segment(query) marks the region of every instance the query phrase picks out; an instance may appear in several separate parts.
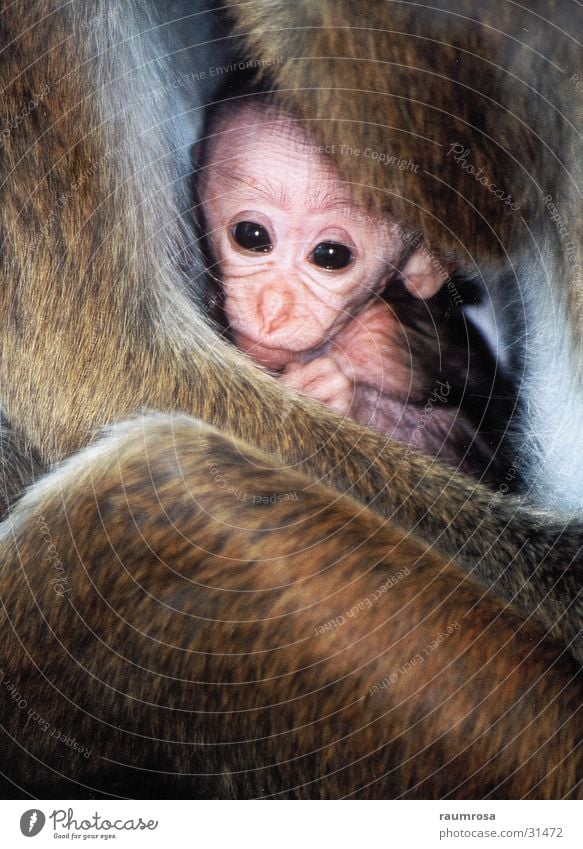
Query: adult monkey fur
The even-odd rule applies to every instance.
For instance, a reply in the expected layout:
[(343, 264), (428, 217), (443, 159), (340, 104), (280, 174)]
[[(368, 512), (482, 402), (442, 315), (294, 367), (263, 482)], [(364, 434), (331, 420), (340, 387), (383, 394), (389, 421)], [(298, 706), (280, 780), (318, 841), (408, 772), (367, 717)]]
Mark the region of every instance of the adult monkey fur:
[[(1, 149), (3, 270), (0, 375), (4, 411), (13, 427), (45, 464), (79, 452), (20, 499), (2, 528), (2, 764), (10, 764), (3, 795), (120, 795), (466, 797), (576, 797), (581, 766), (576, 716), (581, 700), (577, 666), (539, 628), (481, 591), (456, 567), (409, 536), (410, 529), (471, 569), (479, 559), (479, 577), (529, 615), (542, 600), (537, 616), (566, 644), (575, 637), (579, 623), (571, 564), (583, 539), (581, 524), (550, 520), (451, 474), (304, 400), (293, 401), (214, 335), (188, 298), (188, 234), (179, 221), (180, 142), (148, 98), (168, 80), (147, 61), (157, 45), (146, 24), (132, 20), (133, 4), (82, 3), (62, 7), (45, 3), (12, 4), (4, 13), (2, 83), (8, 110)], [(102, 423), (119, 421), (143, 407), (194, 414), (211, 427), (177, 415), (139, 419), (83, 451)], [(268, 12), (274, 27), (289, 14), (282, 4), (256, 2), (239, 8)], [(305, 30), (305, 55), (320, 55), (317, 30)], [(366, 597), (376, 602), (350, 618), (345, 614)], [(400, 6), (382, 5), (394, 30)], [(334, 4), (333, 25), (347, 10)], [(285, 397), (285, 428), (276, 425)], [(344, 615), (345, 625), (326, 628)]]

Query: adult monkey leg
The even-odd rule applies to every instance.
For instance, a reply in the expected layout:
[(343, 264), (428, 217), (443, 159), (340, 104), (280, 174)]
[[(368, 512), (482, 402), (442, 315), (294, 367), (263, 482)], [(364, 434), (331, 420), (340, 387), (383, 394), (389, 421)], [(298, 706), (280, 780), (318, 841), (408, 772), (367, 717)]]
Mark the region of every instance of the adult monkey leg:
[(581, 769), (579, 669), (567, 655), (543, 640), (540, 631), (486, 596), (462, 572), (352, 500), (297, 473), (281, 470), (265, 455), (210, 428), (180, 417), (136, 420), (70, 460), (17, 504), (0, 538), (2, 613), (2, 764), (9, 764), (12, 792), (71, 797), (99, 794), (191, 797), (578, 798)]
[[(331, 414), (316, 405), (284, 395), (280, 387), (217, 338), (187, 294), (197, 267), (188, 251), (189, 234), (180, 219), (180, 179), (186, 167), (173, 122), (172, 90), (151, 26), (133, 2), (94, 2), (79, 4), (13, 2), (2, 14), (6, 46), (0, 71), (8, 120), (1, 150), (0, 226), (2, 235), (0, 367), (3, 406), (10, 420), (46, 463), (56, 461), (88, 442), (103, 423), (120, 420), (141, 407), (188, 412), (326, 480), (415, 531), (473, 568), (477, 562), (487, 586), (497, 579), (497, 589), (528, 613), (535, 611), (553, 632), (569, 643), (580, 626), (572, 602), (578, 583), (571, 564), (583, 540), (581, 524), (544, 523), (481, 488)], [(167, 100), (152, 100), (162, 91)]]

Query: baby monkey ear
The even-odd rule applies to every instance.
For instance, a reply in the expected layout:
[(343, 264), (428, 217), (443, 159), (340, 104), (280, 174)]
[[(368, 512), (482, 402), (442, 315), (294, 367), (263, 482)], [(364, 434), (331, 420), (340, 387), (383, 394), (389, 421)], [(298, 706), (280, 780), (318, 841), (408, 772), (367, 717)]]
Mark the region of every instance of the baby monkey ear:
[(449, 278), (452, 270), (446, 262), (442, 262), (439, 257), (431, 253), (423, 244), (408, 256), (400, 270), (403, 281), (410, 294), (419, 299), (425, 300), (434, 296)]

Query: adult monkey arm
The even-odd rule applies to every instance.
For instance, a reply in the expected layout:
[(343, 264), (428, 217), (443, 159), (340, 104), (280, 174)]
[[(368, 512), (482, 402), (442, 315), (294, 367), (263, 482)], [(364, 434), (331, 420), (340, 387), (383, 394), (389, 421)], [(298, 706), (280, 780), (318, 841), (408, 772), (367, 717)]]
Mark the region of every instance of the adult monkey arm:
[[(1, 148), (5, 178), (0, 203), (3, 252), (1, 300), (0, 373), (4, 410), (45, 461), (55, 461), (87, 443), (104, 422), (116, 421), (144, 406), (189, 412), (327, 480), (440, 546), (448, 555), (461, 553), (466, 564), (482, 563), (487, 583), (503, 569), (503, 594), (530, 612), (534, 602), (523, 584), (541, 561), (554, 587), (557, 569), (564, 583), (574, 579), (563, 571), (580, 548), (581, 526), (566, 531), (561, 524), (537, 533), (537, 541), (521, 553), (524, 537), (537, 525), (527, 512), (516, 516), (516, 505), (407, 453), (404, 449), (304, 401), (294, 401), (216, 337), (187, 296), (187, 276), (177, 268), (176, 254), (187, 255), (188, 235), (179, 222), (177, 194), (181, 160), (172, 124), (171, 101), (166, 122), (152, 105), (153, 92), (170, 91), (163, 69), (153, 66), (157, 46), (146, 22), (137, 25), (135, 4), (95, 3), (62, 7), (45, 3), (12, 4), (3, 15), (6, 44), (1, 71), (9, 111)], [(556, 610), (550, 604), (541, 615), (569, 640), (577, 620), (555, 624)], [(273, 410), (280, 409), (286, 400), (285, 427), (279, 426)], [(540, 601), (539, 580), (537, 576), (533, 594), (536, 605)]]

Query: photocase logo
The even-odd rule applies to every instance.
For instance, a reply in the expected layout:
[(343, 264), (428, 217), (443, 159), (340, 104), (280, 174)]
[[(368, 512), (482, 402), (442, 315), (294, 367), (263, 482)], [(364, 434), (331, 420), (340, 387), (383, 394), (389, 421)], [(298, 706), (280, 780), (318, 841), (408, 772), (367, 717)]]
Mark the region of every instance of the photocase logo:
[(45, 825), (46, 818), (43, 812), (38, 809), (31, 809), (22, 814), (20, 821), (20, 828), (23, 835), (29, 837), (33, 837), (39, 834)]

